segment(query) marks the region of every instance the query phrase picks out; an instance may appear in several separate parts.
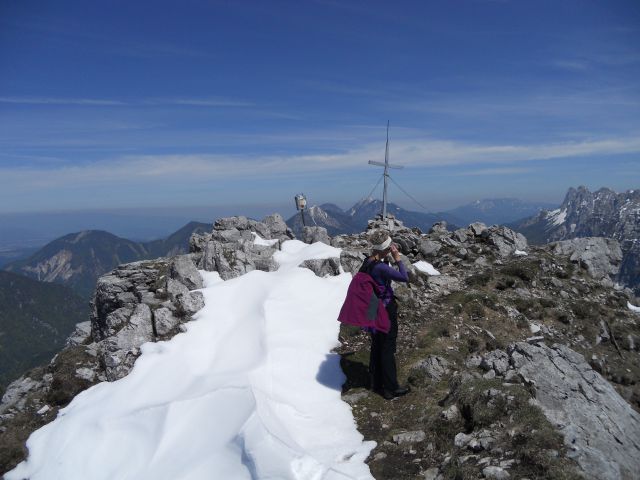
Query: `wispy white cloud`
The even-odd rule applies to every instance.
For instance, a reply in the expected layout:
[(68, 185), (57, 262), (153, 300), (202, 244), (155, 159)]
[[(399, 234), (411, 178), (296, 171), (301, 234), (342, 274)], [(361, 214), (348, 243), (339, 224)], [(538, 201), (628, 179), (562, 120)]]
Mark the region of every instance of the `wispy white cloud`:
[(552, 66), (560, 69), (572, 71), (584, 71), (589, 70), (591, 64), (587, 61), (582, 59), (558, 59), (551, 62)]
[(81, 98), (67, 98), (45, 97), (26, 97), (4, 96), (0, 98), (0, 103), (37, 105), (71, 105), (94, 106), (119, 106), (128, 105), (124, 101), (105, 99)]
[(530, 173), (535, 170), (531, 168), (513, 167), (505, 167), (503, 168), (486, 168), (474, 170), (463, 171), (454, 175), (457, 176), (482, 176), (505, 175), (517, 175), (521, 174)]
[[(344, 152), (327, 154), (272, 155), (257, 156), (237, 155), (130, 155), (83, 165), (12, 167), (0, 168), (0, 189), (14, 189), (17, 184), (22, 188), (62, 188), (67, 185), (144, 184), (151, 182), (159, 188), (164, 184), (182, 182), (211, 182), (226, 179), (265, 179), (294, 174), (312, 174), (320, 172), (337, 172), (357, 168), (367, 168), (368, 159), (382, 160), (384, 153), (379, 144), (368, 144)], [(392, 142), (391, 157), (393, 162), (412, 168), (443, 167), (459, 167), (488, 164), (492, 166), (459, 173), (463, 175), (499, 175), (526, 173), (530, 167), (521, 165), (526, 162), (600, 155), (611, 155), (640, 152), (640, 137), (549, 144), (531, 145), (478, 145), (445, 140), (421, 140)]]
[(203, 107), (256, 107), (255, 103), (225, 98), (160, 98), (156, 99), (144, 100), (140, 103), (147, 105), (177, 105)]
[(103, 106), (169, 106), (176, 105), (200, 107), (254, 107), (257, 105), (252, 102), (228, 98), (216, 97), (192, 98), (155, 98), (135, 100), (121, 100), (89, 98), (47, 97), (13, 96), (1, 96), (0, 103), (34, 105)]

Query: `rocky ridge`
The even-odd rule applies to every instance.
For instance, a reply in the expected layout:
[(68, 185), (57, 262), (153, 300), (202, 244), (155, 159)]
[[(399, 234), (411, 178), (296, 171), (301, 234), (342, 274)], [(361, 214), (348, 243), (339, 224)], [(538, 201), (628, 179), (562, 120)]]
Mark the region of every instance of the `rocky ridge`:
[(558, 209), (543, 212), (513, 226), (538, 243), (552, 242), (584, 237), (603, 237), (615, 239), (619, 243), (623, 256), (616, 280), (636, 289), (636, 294), (640, 294), (640, 190), (630, 190), (621, 193), (617, 193), (607, 188), (603, 188), (591, 193), (585, 186), (569, 189), (562, 204)]
[[(443, 223), (436, 223), (426, 235), (393, 219), (384, 223), (371, 221), (368, 229), (389, 227), (409, 269), (411, 283), (395, 289), (401, 305), (398, 361), (401, 378), (410, 378), (412, 393), (388, 403), (367, 389), (368, 338), (361, 332), (341, 329), (342, 366), (347, 376), (342, 397), (351, 404), (362, 435), (379, 443), (369, 461), (375, 478), (576, 478), (581, 473), (589, 478), (631, 478), (628, 472), (637, 471), (638, 432), (640, 331), (638, 314), (627, 309), (627, 302), (639, 305), (630, 290), (611, 287), (617, 269), (615, 244), (598, 244), (602, 251), (595, 255), (593, 244), (531, 247), (523, 236), (507, 228), (476, 223), (451, 233)], [(294, 236), (278, 214), (257, 222), (239, 216), (216, 221), (212, 232), (192, 236), (189, 255), (125, 264), (100, 279), (95, 295), (91, 321), (80, 325), (68, 345), (46, 368), (36, 369), (10, 386), (0, 408), (0, 441), (8, 447), (1, 460), (0, 471), (8, 469), (25, 455), (23, 444), (29, 432), (47, 422), (80, 391), (99, 381), (120, 379), (131, 369), (142, 343), (168, 338), (179, 332), (202, 303), (200, 269), (217, 272), (226, 280), (255, 269), (270, 271), (277, 267), (271, 257), (282, 242)], [(323, 228), (309, 227), (303, 233), (306, 242), (324, 241), (342, 249), (341, 258), (314, 261), (304, 266), (322, 276), (357, 271), (368, 249), (367, 233), (329, 237)], [(430, 261), (441, 275), (429, 275), (412, 264)], [(579, 412), (576, 416), (567, 411), (566, 405)]]
[[(506, 228), (478, 224), (451, 232), (437, 223), (426, 236), (395, 221), (390, 226), (407, 263), (429, 261), (442, 274), (433, 276), (411, 267), (411, 284), (395, 288), (400, 303), (399, 360), (400, 378), (408, 378), (414, 391), (389, 403), (367, 390), (368, 339), (363, 333), (342, 328), (342, 364), (348, 376), (344, 398), (351, 403), (361, 431), (379, 443), (369, 464), (376, 478), (555, 478), (632, 479), (639, 468), (640, 406), (638, 339), (640, 318), (626, 304), (639, 304), (632, 291), (613, 284), (620, 267), (621, 254), (616, 240), (589, 238), (537, 247), (527, 245), (525, 238)], [(366, 235), (333, 238), (332, 243), (343, 248), (343, 258), (353, 258), (353, 268), (357, 268), (357, 259), (366, 249)]]

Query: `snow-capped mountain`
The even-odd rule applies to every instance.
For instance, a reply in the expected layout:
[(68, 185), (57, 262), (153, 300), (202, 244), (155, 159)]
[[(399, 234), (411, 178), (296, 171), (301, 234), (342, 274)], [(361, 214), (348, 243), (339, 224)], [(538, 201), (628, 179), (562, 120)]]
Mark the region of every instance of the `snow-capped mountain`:
[(513, 225), (516, 230), (524, 234), (533, 243), (544, 243), (575, 238), (596, 236), (616, 239), (620, 243), (624, 256), (619, 278), (624, 283), (637, 289), (640, 285), (640, 190), (630, 190), (620, 193), (607, 188), (602, 188), (593, 193), (583, 186), (569, 189), (560, 207), (550, 211), (542, 211), (537, 215)]

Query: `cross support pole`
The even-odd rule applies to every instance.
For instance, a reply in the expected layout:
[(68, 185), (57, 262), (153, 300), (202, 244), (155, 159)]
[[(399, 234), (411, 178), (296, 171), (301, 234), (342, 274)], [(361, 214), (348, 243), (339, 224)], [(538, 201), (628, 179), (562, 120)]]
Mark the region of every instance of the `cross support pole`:
[(384, 163), (370, 160), (368, 163), (372, 165), (384, 167), (384, 179), (383, 202), (383, 208), (382, 215), (383, 219), (387, 219), (387, 199), (388, 177), (389, 177), (388, 170), (389, 168), (402, 169), (404, 166), (389, 164), (389, 121), (387, 127), (387, 135), (385, 151), (385, 159)]

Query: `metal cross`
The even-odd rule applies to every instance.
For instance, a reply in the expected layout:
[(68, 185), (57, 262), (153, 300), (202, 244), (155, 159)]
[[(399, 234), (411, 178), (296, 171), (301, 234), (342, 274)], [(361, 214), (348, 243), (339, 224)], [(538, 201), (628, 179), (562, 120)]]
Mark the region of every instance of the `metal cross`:
[(400, 169), (405, 168), (402, 166), (389, 164), (389, 122), (388, 120), (387, 129), (387, 135), (385, 153), (385, 163), (370, 160), (368, 163), (372, 165), (384, 167), (384, 179), (383, 202), (383, 207), (382, 216), (383, 220), (387, 218), (387, 181), (389, 176), (388, 171), (389, 168), (393, 168)]

